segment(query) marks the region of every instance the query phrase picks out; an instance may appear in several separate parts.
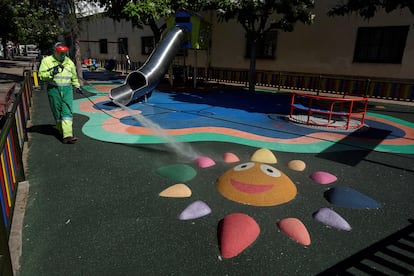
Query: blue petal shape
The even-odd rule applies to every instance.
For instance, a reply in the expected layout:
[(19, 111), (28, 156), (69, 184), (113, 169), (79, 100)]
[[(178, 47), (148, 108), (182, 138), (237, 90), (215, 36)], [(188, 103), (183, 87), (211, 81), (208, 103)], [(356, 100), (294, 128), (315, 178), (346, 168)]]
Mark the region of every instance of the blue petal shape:
[(325, 197), (329, 202), (338, 206), (352, 208), (361, 208), (376, 209), (381, 207), (380, 203), (370, 197), (355, 190), (349, 187), (343, 186), (337, 186), (328, 190), (324, 194)]
[(179, 216), (180, 221), (181, 220), (189, 220), (199, 218), (207, 215), (211, 213), (211, 208), (205, 203), (203, 201), (197, 200), (188, 206), (183, 210)]

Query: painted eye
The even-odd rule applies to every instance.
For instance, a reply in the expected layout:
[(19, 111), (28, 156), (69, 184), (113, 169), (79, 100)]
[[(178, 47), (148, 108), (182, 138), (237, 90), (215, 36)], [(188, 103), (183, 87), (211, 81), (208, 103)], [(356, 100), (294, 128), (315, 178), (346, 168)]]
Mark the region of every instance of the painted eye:
[(260, 167), (263, 172), (268, 175), (272, 177), (280, 177), (281, 175), (280, 171), (273, 167), (269, 165), (265, 164), (261, 164)]
[(246, 162), (248, 163), (245, 163), (238, 165), (235, 167), (234, 168), (235, 171), (240, 171), (247, 170), (253, 167), (254, 167), (255, 163), (251, 162)]

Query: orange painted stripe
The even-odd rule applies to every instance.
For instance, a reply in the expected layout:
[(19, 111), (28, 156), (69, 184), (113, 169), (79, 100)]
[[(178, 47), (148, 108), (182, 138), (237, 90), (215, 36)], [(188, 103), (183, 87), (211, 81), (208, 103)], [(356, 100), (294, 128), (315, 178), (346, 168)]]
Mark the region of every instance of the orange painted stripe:
[(92, 87), (101, 92), (109, 92), (112, 88), (116, 87), (112, 85), (113, 86), (105, 85), (95, 85)]
[[(294, 144), (311, 144), (326, 140), (340, 140), (346, 137), (348, 135), (339, 133), (317, 132), (295, 138), (284, 139), (280, 138), (275, 138), (263, 136), (228, 128), (215, 127), (209, 126), (211, 127), (203, 127), (179, 129), (164, 129), (165, 133), (172, 136), (193, 134), (194, 133), (214, 133), (238, 137), (246, 139), (270, 142), (280, 142)], [(105, 131), (122, 134), (143, 135), (156, 135), (152, 130), (144, 127), (136, 126), (131, 126), (120, 123), (118, 119), (110, 118), (104, 122), (102, 127)], [(386, 145), (408, 145), (413, 144), (414, 136), (414, 129), (386, 120), (374, 117), (368, 117), (365, 119), (368, 119), (382, 122), (386, 124), (392, 125), (404, 131), (405, 133), (404, 137), (400, 137), (393, 139), (386, 139), (380, 143)], [(355, 137), (347, 137), (351, 140), (361, 142), (367, 142), (378, 143), (377, 139), (371, 139)]]

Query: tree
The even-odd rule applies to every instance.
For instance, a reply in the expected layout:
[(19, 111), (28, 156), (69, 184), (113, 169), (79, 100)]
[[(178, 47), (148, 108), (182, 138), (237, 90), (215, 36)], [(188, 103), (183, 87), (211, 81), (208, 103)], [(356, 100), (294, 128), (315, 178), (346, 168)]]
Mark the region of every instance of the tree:
[(109, 0), (90, 0), (93, 2), (97, 2), (104, 8), (108, 16), (116, 20), (125, 19), (131, 22), (136, 27), (141, 28), (145, 25), (149, 26), (153, 33), (155, 42), (156, 44), (160, 39), (165, 26), (158, 26), (157, 21), (161, 18), (170, 16), (180, 9), (187, 9), (195, 11), (199, 11), (208, 2), (200, 0), (188, 1), (184, 0)]
[(384, 9), (388, 13), (398, 9), (402, 9), (407, 8), (414, 14), (414, 0), (351, 0), (346, 0), (336, 4), (335, 6), (328, 11), (328, 16), (342, 16), (351, 14), (356, 13), (364, 19), (368, 19), (374, 17), (379, 10)]
[(51, 5), (41, 4), (45, 1), (23, 0), (0, 0), (0, 24), (2, 27), (0, 33), (3, 43), (5, 43), (9, 40), (20, 44), (37, 44), (44, 53), (56, 39), (57, 35), (61, 32), (61, 27), (56, 23), (58, 18), (58, 13), (53, 9)]
[(59, 24), (55, 24), (56, 32), (52, 42), (49, 46), (58, 40), (66, 43), (71, 48), (71, 54), (74, 59), (80, 84), (83, 85), (81, 56), (80, 45), (80, 30), (77, 17), (81, 16), (85, 13), (90, 13), (90, 9), (94, 9), (93, 5), (88, 5), (87, 1), (69, 0), (30, 0), (35, 6), (38, 5), (45, 7), (50, 11), (45, 14)]
[(78, 22), (76, 15), (77, 6), (76, 5), (77, 2), (74, 0), (66, 0), (66, 5), (67, 11), (66, 15), (63, 20), (64, 26), (66, 26), (66, 30), (74, 50), (74, 58), (77, 72), (79, 79), (80, 84), (82, 87), (83, 83), (82, 62), (81, 62), (80, 39), (80, 30)]
[(61, 25), (57, 24), (58, 17), (58, 13), (49, 6), (47, 5), (39, 5), (31, 1), (25, 0), (23, 1), (16, 1), (13, 7), (16, 12), (16, 14), (12, 21), (13, 25), (17, 28), (16, 33), (17, 37), (16, 38), (20, 44), (36, 44), (44, 54), (56, 40), (58, 35), (62, 33), (62, 29)]
[[(13, 18), (15, 17), (16, 13), (15, 9), (14, 9), (10, 0), (0, 0), (0, 37), (2, 40), (3, 49), (6, 49), (6, 45), (7, 41), (11, 40), (15, 40), (16, 36), (16, 32), (17, 28), (16, 27), (13, 23)], [(7, 51), (4, 51), (5, 56), (6, 58)]]
[(249, 77), (249, 91), (253, 93), (255, 86), (256, 64), (256, 47), (258, 42), (269, 29), (278, 29), (283, 31), (290, 32), (294, 30), (295, 23), (298, 21), (308, 24), (313, 23), (314, 15), (312, 12), (314, 5), (314, 0), (219, 0), (211, 2), (211, 7), (218, 11), (218, 15), (220, 20), (228, 21), (234, 18), (242, 25), (246, 32), (246, 38), (251, 47)]

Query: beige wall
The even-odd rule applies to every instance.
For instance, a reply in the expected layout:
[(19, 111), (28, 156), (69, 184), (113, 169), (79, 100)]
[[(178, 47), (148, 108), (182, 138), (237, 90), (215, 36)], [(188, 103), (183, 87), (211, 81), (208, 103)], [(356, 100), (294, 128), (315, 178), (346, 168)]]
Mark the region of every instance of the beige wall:
[[(414, 33), (411, 26), (407, 39), (406, 47), (403, 59), (402, 64), (382, 64), (352, 63), (358, 27), (390, 26), (401, 25), (411, 25), (413, 21), (413, 16), (407, 12), (397, 11), (391, 14), (379, 13), (371, 20), (365, 21), (355, 15), (343, 17), (328, 17), (325, 12), (318, 12), (315, 23), (311, 26), (298, 25), (296, 31), (292, 33), (284, 33), (279, 45), (278, 54), (280, 61), (276, 62), (276, 66), (282, 70), (329, 73), (351, 75), (408, 78), (414, 78), (413, 64), (409, 61), (413, 60), (414, 38)], [(318, 10), (323, 11), (329, 10), (327, 6), (319, 6)], [(325, 1), (317, 1), (324, 3)]]
[[(414, 16), (407, 10), (397, 10), (390, 14), (380, 12), (368, 22), (355, 15), (340, 17), (329, 17), (325, 14), (334, 1), (321, 0), (316, 3), (315, 11), (316, 16), (314, 25), (308, 26), (298, 22), (293, 32), (279, 32), (275, 60), (264, 60), (258, 59), (256, 66), (258, 70), (283, 71), (323, 74), (332, 74), (389, 78), (414, 79), (414, 39), (413, 22)], [(354, 49), (358, 27), (391, 26), (396, 25), (410, 25), (402, 64), (387, 64), (353, 63)], [(213, 24), (212, 43), (209, 60), (212, 67), (238, 68), (249, 69), (249, 60), (245, 58), (245, 40), (243, 27), (236, 22), (218, 23), (213, 13), (205, 13), (203, 18)], [(105, 37), (110, 41), (115, 41), (120, 37), (128, 37), (130, 56), (132, 61), (145, 61), (146, 57), (141, 55), (141, 36), (152, 36), (150, 29), (132, 29), (130, 23), (126, 22), (116, 23), (109, 19), (101, 19), (101, 21), (89, 22), (89, 40), (98, 40)], [(105, 56), (98, 54), (98, 44), (90, 45), (92, 56), (98, 58), (108, 58), (112, 56), (118, 57), (116, 44), (110, 44), (109, 54)], [(197, 51), (197, 63), (200, 68), (207, 65), (207, 51)], [(186, 64), (194, 64), (194, 52), (189, 50), (189, 56), (185, 59)], [(84, 27), (81, 39), (87, 40)], [(81, 43), (82, 52), (85, 52), (85, 43)]]
[[(293, 32), (279, 32), (276, 54), (276, 60), (257, 60), (256, 66), (258, 70), (284, 71), (329, 74), (338, 74), (388, 78), (403, 78), (414, 79), (414, 39), (413, 22), (414, 16), (407, 10), (399, 10), (389, 14), (380, 11), (376, 16), (367, 22), (355, 15), (340, 17), (327, 17), (326, 12), (333, 1), (318, 1), (315, 8), (316, 16), (314, 25), (308, 26), (298, 22)], [(387, 64), (353, 63), (353, 56), (358, 27), (393, 26), (410, 25), (405, 49), (402, 64)], [(245, 40), (243, 34), (243, 30), (239, 24), (234, 22), (230, 23), (214, 24), (211, 65), (220, 67), (243, 68), (249, 68), (249, 60), (244, 58), (245, 46)]]
[[(107, 59), (114, 58), (120, 61), (121, 57), (118, 53), (118, 45), (117, 43), (119, 38), (128, 37), (128, 49), (131, 60), (136, 61), (145, 61), (148, 56), (141, 55), (141, 37), (153, 35), (151, 31), (147, 28), (142, 29), (132, 28), (131, 23), (124, 20), (119, 22), (105, 17), (98, 16), (94, 16), (88, 17), (88, 20), (83, 20), (81, 24), (81, 50), (82, 58), (86, 58), (88, 54), (88, 49), (90, 49), (90, 57), (98, 59)], [(101, 39), (108, 39), (108, 54), (100, 54), (98, 41)]]

